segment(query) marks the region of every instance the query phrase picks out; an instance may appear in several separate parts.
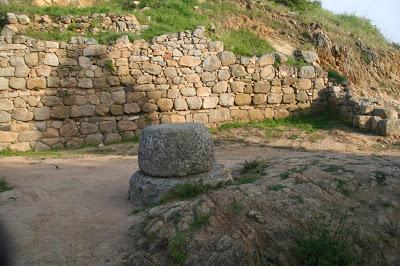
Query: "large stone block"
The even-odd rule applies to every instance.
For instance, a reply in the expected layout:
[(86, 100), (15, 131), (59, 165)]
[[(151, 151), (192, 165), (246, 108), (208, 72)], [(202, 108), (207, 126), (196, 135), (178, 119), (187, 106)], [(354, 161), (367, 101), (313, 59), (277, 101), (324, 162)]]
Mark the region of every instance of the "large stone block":
[(209, 122), (212, 123), (231, 121), (230, 111), (229, 109), (212, 109), (214, 110), (210, 110), (209, 118)]
[(14, 132), (2, 131), (0, 131), (0, 143), (10, 143), (16, 141), (18, 137), (18, 134)]
[(241, 94), (237, 94), (235, 98), (235, 104), (239, 106), (250, 105), (252, 100), (252, 98), (249, 94), (239, 93)]
[(35, 108), (34, 111), (34, 119), (37, 120), (49, 120), (51, 116), (50, 113), (50, 108), (48, 107), (41, 107), (39, 108)]
[(206, 57), (203, 63), (203, 67), (204, 71), (213, 72), (217, 70), (221, 67), (221, 62), (219, 58), (215, 55), (208, 55), (210, 56)]
[(26, 88), (26, 82), (24, 78), (11, 78), (10, 81), (10, 88), (21, 90), (27, 89)]
[(44, 78), (29, 78), (27, 82), (27, 88), (30, 89), (42, 89), (46, 88), (46, 79)]
[(63, 137), (72, 137), (78, 134), (78, 129), (74, 121), (70, 120), (64, 123), (60, 129), (60, 136)]
[(9, 122), (11, 119), (11, 115), (5, 111), (1, 111), (0, 109), (0, 123), (2, 123)]
[(179, 61), (179, 65), (189, 67), (195, 67), (200, 65), (201, 63), (201, 59), (199, 57), (189, 56), (182, 56)]
[(304, 66), (300, 69), (299, 76), (300, 78), (309, 79), (315, 78), (315, 70), (313, 66)]
[(210, 171), (213, 166), (215, 161), (214, 154), (214, 146), (207, 128), (201, 124), (188, 123), (182, 124), (168, 124), (146, 127), (142, 132), (139, 149), (139, 155), (138, 157), (140, 170), (146, 174), (151, 176), (162, 177), (181, 177)]
[(59, 65), (59, 60), (56, 54), (52, 53), (47, 53), (44, 58), (43, 63), (46, 65), (51, 66), (55, 66), (55, 67)]
[(91, 45), (87, 47), (83, 50), (83, 55), (86, 56), (100, 56), (106, 54), (107, 50), (106, 46), (104, 45)]
[(5, 99), (0, 99), (0, 111), (9, 111), (13, 110), (14, 106), (13, 102), (11, 100)]
[(383, 136), (400, 136), (400, 120), (396, 119), (382, 119), (378, 124), (378, 132)]
[(7, 67), (5, 68), (0, 68), (0, 77), (13, 77), (15, 72), (15, 68), (13, 67)]
[(133, 203), (145, 206), (159, 204), (162, 199), (173, 191), (177, 186), (189, 183), (191, 184), (210, 187), (217, 187), (233, 181), (231, 175), (223, 165), (216, 165), (210, 172), (193, 175), (184, 178), (180, 177), (171, 177), (166, 180), (162, 177), (155, 177), (149, 176), (138, 170), (131, 178), (129, 184), (129, 198)]
[(9, 89), (9, 79), (0, 77), (0, 92), (1, 90), (5, 90)]
[(394, 110), (389, 108), (375, 108), (373, 112), (373, 116), (378, 116), (382, 118), (383, 119), (398, 119), (398, 115), (397, 111)]
[(254, 88), (254, 93), (269, 93), (271, 90), (271, 86), (269, 81), (265, 80), (264, 81), (260, 81), (255, 83)]
[(16, 110), (15, 108), (12, 114), (12, 118), (19, 121), (23, 121), (26, 122), (32, 120), (34, 116), (32, 112), (25, 108), (17, 108)]

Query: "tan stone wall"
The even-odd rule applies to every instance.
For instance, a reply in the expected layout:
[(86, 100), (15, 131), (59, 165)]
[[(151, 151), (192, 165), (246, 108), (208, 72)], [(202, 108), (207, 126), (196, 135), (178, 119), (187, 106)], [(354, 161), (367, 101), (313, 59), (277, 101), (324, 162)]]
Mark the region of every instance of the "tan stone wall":
[(120, 39), (115, 45), (107, 46), (86, 43), (85, 39), (75, 39), (69, 43), (47, 42), (16, 35), (12, 37), (0, 36), (0, 149), (26, 150), (71, 147), (87, 144), (109, 143), (132, 138), (140, 129), (149, 124), (177, 122), (197, 122), (211, 125), (232, 120), (261, 120), (267, 118), (283, 118), (300, 109), (307, 109), (321, 101), (319, 94), (327, 85), (326, 72), (311, 66), (303, 67), (299, 70), (285, 66), (275, 67), (275, 54), (269, 54), (259, 57), (235, 57), (232, 53), (223, 50), (223, 44), (205, 39), (203, 30), (199, 28), (194, 32), (187, 32), (157, 37), (152, 42), (138, 41), (131, 43), (125, 38)]

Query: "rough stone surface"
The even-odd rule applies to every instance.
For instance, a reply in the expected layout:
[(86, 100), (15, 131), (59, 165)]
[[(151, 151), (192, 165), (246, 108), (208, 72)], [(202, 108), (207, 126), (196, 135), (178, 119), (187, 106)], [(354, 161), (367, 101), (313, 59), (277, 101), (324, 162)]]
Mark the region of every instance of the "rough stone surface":
[(223, 165), (219, 164), (214, 166), (210, 172), (193, 175), (183, 178), (178, 176), (176, 177), (170, 177), (167, 179), (159, 177), (150, 176), (141, 171), (137, 171), (130, 179), (129, 186), (129, 200), (137, 204), (146, 206), (159, 203), (169, 193), (177, 186), (189, 183), (191, 184), (204, 185), (212, 187), (217, 187), (232, 181), (232, 178), (229, 172), (227, 172)]
[(213, 167), (214, 161), (214, 146), (207, 128), (200, 124), (189, 123), (183, 124), (167, 124), (163, 125), (146, 127), (142, 132), (139, 149), (139, 155), (138, 157), (140, 170), (147, 175), (161, 177), (178, 177), (191, 175), (209, 171)]

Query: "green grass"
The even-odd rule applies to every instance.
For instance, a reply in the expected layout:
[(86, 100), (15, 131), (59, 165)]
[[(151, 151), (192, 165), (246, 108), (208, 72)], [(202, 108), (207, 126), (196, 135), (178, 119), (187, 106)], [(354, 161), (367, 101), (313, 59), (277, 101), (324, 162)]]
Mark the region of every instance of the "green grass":
[(65, 31), (60, 31), (56, 29), (50, 29), (46, 31), (38, 31), (30, 29), (24, 33), (28, 36), (37, 39), (55, 41), (63, 42), (67, 42), (73, 37), (77, 36), (95, 39), (99, 44), (110, 44), (114, 43), (119, 38), (126, 34), (131, 41), (139, 38), (139, 35), (133, 33), (113, 32), (108, 32), (108, 31), (96, 33), (97, 34), (89, 33), (87, 32), (83, 34), (79, 34), (69, 30)]
[(114, 64), (112, 59), (108, 59), (107, 61), (106, 59), (105, 66), (104, 65), (105, 69), (112, 73), (115, 73), (116, 70), (115, 69)]
[(301, 67), (309, 65), (309, 64), (306, 63), (302, 58), (298, 58), (296, 57), (290, 56), (285, 64), (289, 66), (296, 67), (294, 68), (298, 68), (300, 69)]
[(63, 7), (59, 6), (39, 7), (31, 4), (32, 0), (14, 0), (9, 4), (0, 4), (0, 16), (5, 14), (9, 12), (21, 13), (31, 15), (37, 14), (40, 15), (58, 16), (71, 15), (80, 16), (93, 14), (94, 13), (108, 13), (123, 14), (133, 11), (128, 8), (127, 9), (128, 1), (124, 0), (117, 0), (107, 1), (103, 0), (97, 1), (96, 5), (89, 7), (67, 6)]
[(276, 184), (269, 187), (269, 189), (273, 191), (277, 191), (275, 192), (281, 191), (286, 188), (286, 186), (281, 184)]
[(175, 262), (179, 264), (183, 264), (186, 261), (187, 257), (187, 238), (184, 233), (183, 233), (178, 230), (177, 230), (176, 234), (171, 238), (169, 239), (168, 244), (168, 250), (171, 257)]
[(3, 192), (8, 191), (13, 189), (10, 185), (5, 179), (1, 178), (0, 179), (0, 193)]
[(339, 179), (335, 179), (336, 184), (336, 188), (344, 195), (347, 196), (351, 196), (352, 193), (350, 189), (349, 191), (348, 185), (346, 180)]
[(279, 177), (283, 180), (287, 179), (289, 178), (291, 174), (298, 173), (302, 173), (306, 171), (309, 167), (308, 165), (303, 165), (305, 166), (302, 166), (287, 170), (287, 171), (280, 173)]
[(336, 127), (340, 122), (329, 112), (318, 114), (310, 115), (303, 115), (295, 117), (293, 116), (287, 118), (281, 119), (268, 119), (261, 121), (241, 122), (243, 121), (232, 122), (226, 123), (219, 126), (215, 131), (215, 132), (234, 129), (243, 128), (254, 128), (266, 130), (277, 129), (281, 129), (281, 131), (287, 128), (296, 128), (303, 131), (308, 133), (312, 133), (318, 130), (325, 129), (331, 129)]
[(192, 30), (201, 25), (206, 25), (208, 21), (207, 17), (196, 12), (194, 7), (200, 4), (195, 0), (187, 0), (183, 1), (179, 0), (165, 0), (161, 1), (153, 0), (142, 0), (140, 3), (140, 7), (150, 7), (150, 9), (144, 12), (144, 15), (150, 17), (149, 28), (141, 33), (141, 36), (146, 39), (150, 39), (156, 36), (169, 33), (173, 33), (188, 30)]
[(237, 55), (249, 56), (253, 56), (255, 55), (259, 56), (268, 53), (276, 51), (267, 41), (259, 37), (254, 33), (248, 30), (241, 29), (239, 30), (228, 30), (222, 34), (221, 39), (224, 43), (225, 49), (231, 51)]
[(186, 184), (182, 184), (178, 185), (171, 191), (161, 199), (161, 203), (164, 203), (173, 200), (185, 200), (193, 198), (199, 195), (204, 194), (214, 189), (218, 189), (207, 185), (200, 184), (184, 183)]
[(230, 204), (229, 208), (231, 213), (235, 215), (239, 215), (243, 213), (244, 209), (244, 206), (239, 202), (235, 200)]
[(208, 212), (207, 214), (199, 213), (196, 212), (195, 211), (193, 220), (191, 221), (189, 225), (191, 230), (197, 230), (204, 226), (209, 224), (209, 220), (211, 215)]
[(328, 77), (329, 79), (333, 79), (336, 83), (340, 84), (344, 82), (347, 82), (348, 80), (347, 78), (337, 72), (336, 70), (330, 69), (328, 72)]
[(378, 185), (385, 185), (385, 183), (387, 179), (387, 177), (385, 173), (380, 171), (377, 171), (372, 173)]
[(264, 171), (264, 170), (267, 166), (264, 161), (258, 160), (251, 160), (247, 161), (247, 159), (240, 170), (240, 175), (234, 180), (239, 184), (245, 184), (252, 183), (258, 180), (262, 175)]
[(347, 266), (360, 265), (360, 260), (355, 251), (355, 245), (352, 238), (353, 234), (349, 226), (343, 221), (335, 223), (330, 221), (328, 222), (317, 220), (311, 222), (307, 229), (297, 229), (293, 231), (295, 243), (294, 251), (297, 256), (299, 261), (299, 265), (312, 266)]

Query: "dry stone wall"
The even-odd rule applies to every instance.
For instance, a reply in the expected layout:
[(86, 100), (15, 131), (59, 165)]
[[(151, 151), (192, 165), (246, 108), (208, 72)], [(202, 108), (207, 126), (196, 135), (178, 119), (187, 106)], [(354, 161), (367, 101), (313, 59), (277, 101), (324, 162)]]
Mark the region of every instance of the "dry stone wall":
[(333, 86), (326, 90), (329, 105), (336, 108), (340, 117), (352, 124), (353, 126), (361, 131), (368, 132), (372, 132), (384, 136), (400, 136), (400, 122), (397, 111), (389, 107), (385, 107), (379, 104), (379, 101), (374, 99), (358, 97), (353, 94), (351, 88), (339, 86)]
[(223, 48), (223, 43), (206, 39), (202, 27), (192, 32), (186, 32), (156, 37), (152, 42), (138, 41), (131, 43), (126, 37), (119, 39), (115, 45), (106, 46), (97, 44), (82, 38), (74, 38), (70, 43), (62, 43), (32, 39), (20, 35), (0, 36), (0, 149), (25, 150), (33, 149), (40, 150), (55, 148), (74, 147), (86, 144), (112, 143), (133, 138), (142, 128), (149, 124), (180, 122), (197, 122), (209, 125), (236, 120), (261, 120), (267, 118), (284, 118), (294, 112), (311, 108), (315, 104), (324, 104), (321, 93), (327, 85), (326, 72), (309, 65), (298, 69), (286, 66), (275, 67), (275, 54), (267, 54), (260, 57), (238, 57)]
[(67, 15), (59, 17), (51, 17), (47, 15), (36, 15), (31, 17), (21, 14), (7, 13), (5, 20), (6, 25), (3, 28), (1, 32), (3, 36), (12, 36), (16, 34), (22, 34), (28, 30), (33, 31), (41, 31), (45, 32), (50, 31), (72, 32), (77, 35), (89, 32), (95, 34), (101, 32), (109, 31), (116, 32), (137, 33), (147, 28), (149, 26), (140, 24), (134, 15), (129, 14), (125, 15), (103, 14), (97, 14), (97, 13), (86, 16), (77, 16)]

